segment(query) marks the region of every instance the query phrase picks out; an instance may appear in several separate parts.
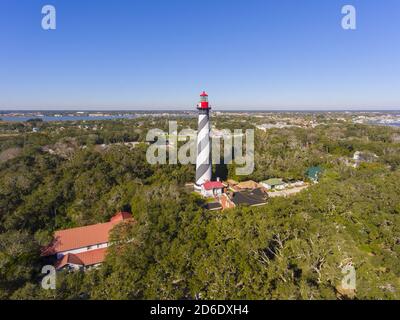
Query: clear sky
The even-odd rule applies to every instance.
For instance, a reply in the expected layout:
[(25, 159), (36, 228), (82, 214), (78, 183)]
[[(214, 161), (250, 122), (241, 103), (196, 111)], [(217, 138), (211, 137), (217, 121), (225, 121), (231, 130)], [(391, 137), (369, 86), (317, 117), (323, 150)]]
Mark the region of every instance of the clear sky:
[[(0, 0), (0, 109), (138, 109), (191, 109), (196, 103), (202, 89), (209, 91), (211, 104), (217, 109), (331, 109), (368, 108), (379, 109), (400, 108), (400, 0), (125, 0)], [(55, 5), (57, 12), (57, 30), (44, 31), (41, 26), (41, 8), (47, 4)], [(341, 26), (341, 7), (347, 4), (355, 5), (357, 12), (357, 30), (343, 30)]]

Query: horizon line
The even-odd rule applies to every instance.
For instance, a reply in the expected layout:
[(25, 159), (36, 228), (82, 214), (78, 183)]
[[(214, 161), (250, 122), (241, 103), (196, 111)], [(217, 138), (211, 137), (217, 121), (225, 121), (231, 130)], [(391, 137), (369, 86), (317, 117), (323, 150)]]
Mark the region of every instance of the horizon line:
[[(246, 108), (227, 109), (211, 109), (215, 112), (287, 112), (306, 111), (339, 112), (354, 111), (358, 112), (371, 111), (379, 112), (392, 111), (400, 111), (400, 107), (362, 107), (358, 108), (354, 107), (344, 108), (331, 108), (320, 107), (312, 108), (292, 108), (288, 107), (276, 108)], [(53, 109), (30, 108), (22, 109), (4, 109), (0, 108), (0, 112), (5, 112), (9, 113), (14, 112), (193, 112), (197, 112), (195, 108), (186, 109), (158, 108), (149, 109), (145, 108), (137, 108), (105, 109), (101, 108), (97, 109), (89, 107), (87, 108), (89, 109), (72, 107), (63, 109), (56, 107)]]
[[(141, 107), (120, 107), (120, 109), (115, 107), (92, 107), (88, 106), (86, 107), (53, 107), (49, 108), (43, 107), (0, 107), (0, 112), (20, 112), (27, 111), (31, 112), (48, 111), (61, 112), (65, 111), (82, 112), (88, 112), (92, 111), (99, 112), (119, 112), (123, 111), (132, 112), (146, 112), (155, 111), (162, 112), (160, 111), (175, 112), (196, 112), (196, 107), (191, 108), (167, 107)], [(380, 106), (346, 107), (325, 107), (321, 106), (317, 107), (300, 107), (289, 106), (285, 107), (222, 107), (218, 108), (212, 107), (212, 110), (216, 112), (233, 112), (237, 111), (246, 112), (290, 111), (400, 111), (400, 106)]]

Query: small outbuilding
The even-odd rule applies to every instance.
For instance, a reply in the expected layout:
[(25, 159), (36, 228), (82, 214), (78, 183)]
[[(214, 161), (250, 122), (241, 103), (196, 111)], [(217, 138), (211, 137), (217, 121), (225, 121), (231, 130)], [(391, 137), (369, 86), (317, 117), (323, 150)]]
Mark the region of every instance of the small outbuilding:
[(224, 191), (225, 186), (222, 182), (218, 181), (206, 181), (201, 187), (201, 194), (205, 197), (217, 197), (223, 194), (223, 189)]
[(247, 180), (249, 181), (244, 181), (237, 184), (236, 187), (241, 190), (253, 190), (261, 187), (260, 186), (260, 185), (254, 181), (252, 180)]
[(261, 185), (267, 189), (270, 190), (275, 190), (273, 189), (280, 190), (281, 190), (285, 188), (286, 184), (282, 179), (276, 178), (272, 178), (261, 182)]
[(232, 201), (235, 205), (236, 206), (242, 205), (255, 206), (265, 205), (268, 199), (268, 194), (264, 192), (262, 188), (257, 188), (259, 189), (241, 191), (239, 192), (235, 192), (232, 197)]
[(218, 202), (210, 202), (212, 203), (207, 203), (205, 206), (206, 209), (210, 211), (214, 211), (221, 210), (223, 208), (221, 204)]
[(306, 175), (308, 179), (315, 183), (316, 183), (319, 181), (320, 175), (321, 175), (323, 170), (322, 169), (320, 166), (314, 166), (316, 167), (311, 167), (306, 171)]

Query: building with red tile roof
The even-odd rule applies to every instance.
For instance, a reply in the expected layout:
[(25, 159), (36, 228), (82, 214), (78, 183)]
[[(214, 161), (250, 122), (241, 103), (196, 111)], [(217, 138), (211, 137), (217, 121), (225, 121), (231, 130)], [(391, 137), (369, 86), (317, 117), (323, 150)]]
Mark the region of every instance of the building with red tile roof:
[(105, 258), (107, 248), (102, 248), (75, 254), (69, 252), (56, 262), (55, 266), (58, 271), (66, 267), (74, 269), (79, 269), (82, 267), (93, 267), (97, 266), (103, 262)]
[(75, 269), (83, 267), (84, 268), (97, 265), (104, 261), (104, 260), (109, 242), (109, 233), (114, 226), (124, 221), (133, 219), (132, 218), (131, 214), (126, 212), (120, 212), (111, 218), (109, 222), (63, 230), (56, 231), (52, 243), (43, 249), (41, 255), (44, 257), (54, 256), (57, 260), (56, 265), (57, 270), (67, 267)]
[(213, 197), (221, 195), (225, 186), (222, 182), (218, 181), (206, 181), (201, 187), (201, 194), (205, 197)]
[(209, 190), (221, 188), (224, 188), (224, 185), (219, 181), (208, 181), (204, 183), (203, 186), (206, 189), (204, 190)]

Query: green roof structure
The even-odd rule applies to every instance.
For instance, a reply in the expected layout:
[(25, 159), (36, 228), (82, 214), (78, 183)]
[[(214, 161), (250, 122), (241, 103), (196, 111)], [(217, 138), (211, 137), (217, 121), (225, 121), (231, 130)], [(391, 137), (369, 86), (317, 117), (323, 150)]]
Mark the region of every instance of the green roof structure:
[(322, 169), (320, 166), (316, 166), (314, 167), (310, 167), (306, 172), (307, 177), (311, 180), (314, 181), (318, 181), (321, 173), (322, 173), (323, 170)]
[(282, 179), (276, 178), (272, 178), (267, 180), (261, 182), (261, 183), (269, 185), (273, 187), (285, 184)]

